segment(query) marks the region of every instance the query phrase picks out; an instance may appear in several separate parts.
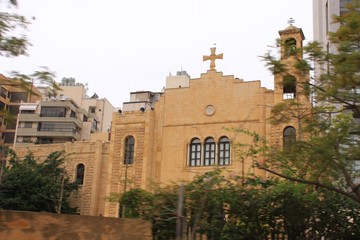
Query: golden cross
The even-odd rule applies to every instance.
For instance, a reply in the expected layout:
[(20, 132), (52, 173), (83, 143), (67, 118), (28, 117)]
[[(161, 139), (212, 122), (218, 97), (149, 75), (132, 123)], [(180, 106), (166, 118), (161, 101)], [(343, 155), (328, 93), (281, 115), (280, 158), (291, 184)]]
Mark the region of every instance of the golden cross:
[(203, 56), (203, 61), (211, 60), (210, 61), (210, 70), (215, 70), (215, 60), (218, 59), (223, 59), (223, 54), (219, 54), (217, 55), (215, 54), (216, 48), (217, 47), (212, 47), (214, 48), (210, 48), (211, 52), (212, 53), (208, 56)]

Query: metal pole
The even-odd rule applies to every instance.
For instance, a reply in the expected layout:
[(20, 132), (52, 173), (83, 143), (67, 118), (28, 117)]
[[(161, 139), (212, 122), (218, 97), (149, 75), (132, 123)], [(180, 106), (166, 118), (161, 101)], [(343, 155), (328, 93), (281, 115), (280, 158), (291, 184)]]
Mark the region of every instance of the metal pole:
[(183, 210), (184, 192), (184, 185), (182, 182), (179, 187), (178, 204), (177, 210), (176, 227), (176, 240), (182, 240), (183, 238)]
[[(128, 166), (128, 159), (125, 159), (126, 163), (125, 161), (125, 177), (123, 194), (125, 194), (127, 190), (127, 182)], [(125, 211), (126, 206), (124, 205), (122, 205), (120, 211), (121, 209), (121, 216), (122, 218), (126, 217), (125, 214), (126, 209)]]

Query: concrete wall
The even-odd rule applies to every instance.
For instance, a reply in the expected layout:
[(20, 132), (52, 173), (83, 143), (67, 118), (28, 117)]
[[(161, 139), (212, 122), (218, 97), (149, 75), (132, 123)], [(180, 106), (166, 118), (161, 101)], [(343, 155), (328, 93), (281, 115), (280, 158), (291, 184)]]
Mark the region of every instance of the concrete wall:
[(70, 240), (114, 240), (118, 239), (125, 240), (148, 240), (152, 239), (151, 232), (151, 226), (150, 222), (138, 219), (123, 219), (73, 215), (63, 215), (41, 212), (42, 213), (0, 210), (0, 239), (9, 240), (41, 240), (45, 239), (49, 240), (53, 239)]

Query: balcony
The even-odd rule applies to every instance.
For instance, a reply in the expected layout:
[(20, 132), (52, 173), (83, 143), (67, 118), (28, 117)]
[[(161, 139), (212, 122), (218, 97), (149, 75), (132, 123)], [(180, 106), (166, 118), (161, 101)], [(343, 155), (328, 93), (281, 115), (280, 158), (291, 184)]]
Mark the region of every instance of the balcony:
[(37, 133), (37, 129), (35, 128), (18, 128), (17, 131), (17, 136), (36, 136)]
[(65, 108), (73, 110), (75, 113), (78, 108), (78, 107), (73, 100), (68, 100), (70, 99), (64, 100), (59, 99), (55, 99), (50, 101), (45, 101), (41, 102), (41, 107), (65, 107)]
[(19, 122), (59, 122), (70, 123), (74, 123), (80, 128), (82, 128), (82, 120), (76, 117), (69, 117), (71, 116), (63, 117), (41, 117), (37, 114), (19, 114), (18, 116)]
[(50, 129), (46, 129), (38, 130), (35, 128), (18, 128), (17, 135), (20, 136), (30, 136), (43, 137), (62, 138), (68, 138), (73, 139), (77, 141), (82, 139), (81, 138), (80, 133), (73, 129), (65, 128), (53, 129), (55, 128)]
[(40, 118), (38, 114), (30, 113), (22, 113), (18, 115), (19, 122), (20, 121), (26, 122), (27, 121), (34, 122), (36, 118), (37, 119)]
[(37, 132), (36, 136), (43, 137), (51, 137), (55, 138), (59, 137), (64, 138), (69, 138), (73, 139), (77, 141), (81, 139), (80, 133), (79, 133), (72, 129), (47, 129), (49, 130), (44, 129), (42, 130)]

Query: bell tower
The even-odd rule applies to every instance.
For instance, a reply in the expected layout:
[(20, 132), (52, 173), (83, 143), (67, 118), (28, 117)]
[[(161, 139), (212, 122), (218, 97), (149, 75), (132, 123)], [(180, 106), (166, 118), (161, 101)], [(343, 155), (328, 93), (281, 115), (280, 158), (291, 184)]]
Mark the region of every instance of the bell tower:
[(292, 56), (295, 57), (303, 59), (302, 58), (302, 52), (301, 50), (303, 46), (303, 41), (305, 37), (301, 28), (297, 28), (297, 27), (293, 25), (294, 21), (291, 17), (289, 21), (288, 19), (289, 26), (285, 29), (279, 31), (280, 38), (281, 42), (281, 59), (288, 59)]
[[(279, 105), (279, 108), (275, 107), (272, 111), (272, 118), (280, 120), (278, 124), (272, 126), (272, 142), (285, 148), (302, 139), (303, 135), (302, 127), (302, 123), (309, 115), (311, 107), (309, 93), (309, 72), (300, 71), (296, 67), (297, 63), (303, 59), (303, 41), (305, 38), (302, 29), (293, 25), (294, 19), (288, 20), (289, 26), (283, 30), (279, 30), (280, 40), (280, 58), (279, 60), (285, 71), (280, 71), (274, 75), (274, 106)], [(273, 110), (278, 109), (279, 111)]]
[(295, 99), (303, 101), (306, 97), (304, 99), (304, 83), (309, 82), (309, 73), (305, 74), (297, 70), (295, 67), (296, 62), (303, 59), (303, 41), (305, 38), (302, 29), (297, 27), (293, 25), (294, 21), (291, 17), (288, 22), (289, 26), (283, 30), (279, 30), (280, 40), (280, 62), (286, 67), (286, 71), (279, 73), (275, 74), (274, 79), (275, 103), (277, 103), (288, 100)]

